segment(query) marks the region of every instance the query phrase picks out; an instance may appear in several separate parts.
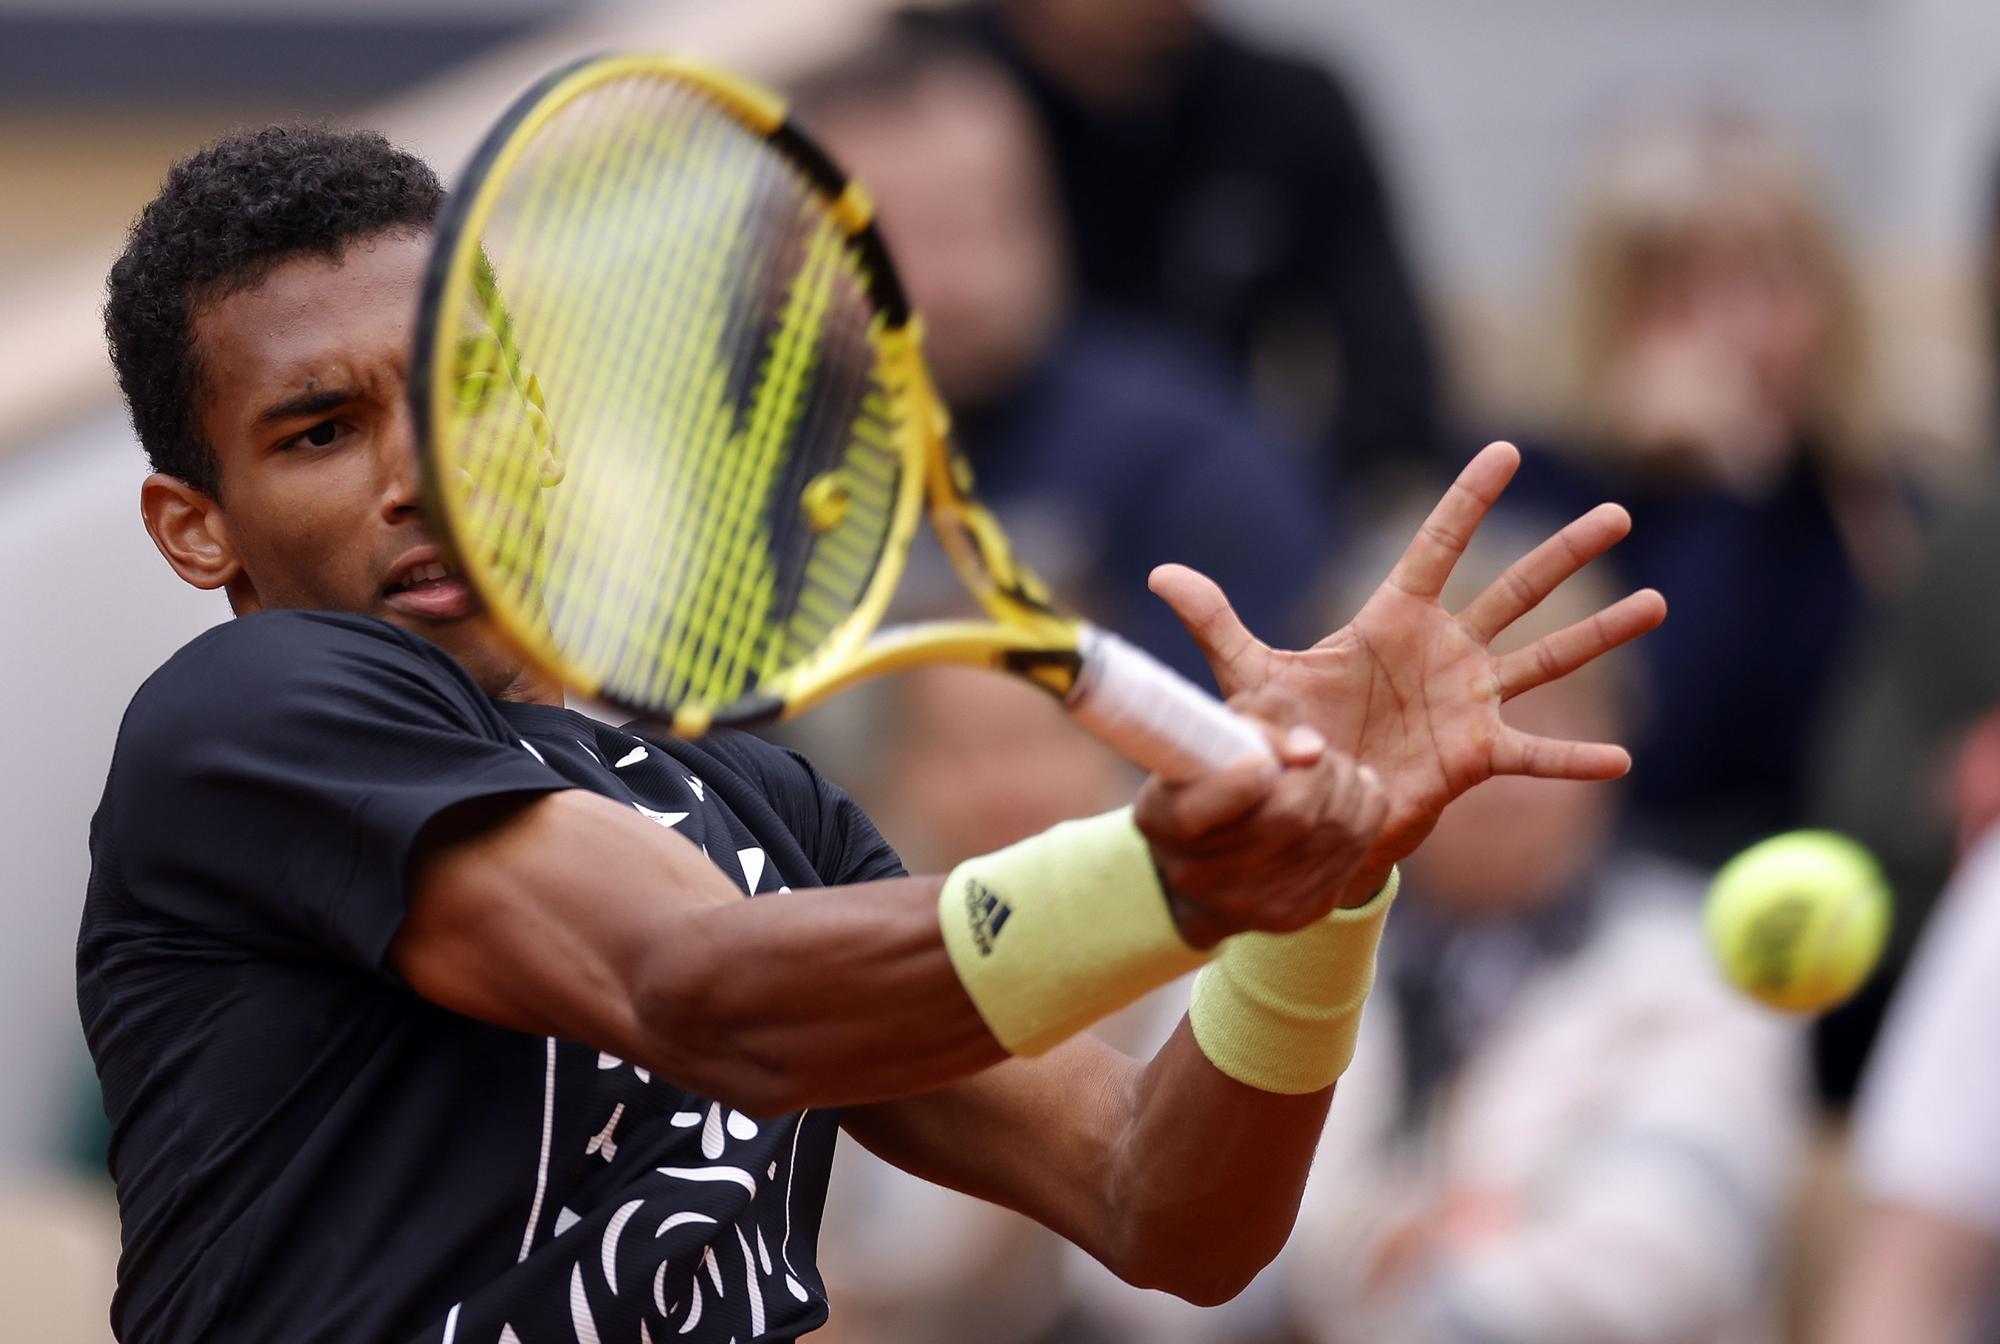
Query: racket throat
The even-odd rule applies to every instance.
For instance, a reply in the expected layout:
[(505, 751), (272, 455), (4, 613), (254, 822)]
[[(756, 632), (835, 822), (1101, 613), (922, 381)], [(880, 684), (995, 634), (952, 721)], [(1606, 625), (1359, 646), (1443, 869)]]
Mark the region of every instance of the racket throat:
[(1071, 650), (1015, 650), (1004, 653), (999, 663), (1002, 670), (1039, 687), (1067, 704), (1076, 693), (1082, 674), (1083, 664), (1078, 652)]

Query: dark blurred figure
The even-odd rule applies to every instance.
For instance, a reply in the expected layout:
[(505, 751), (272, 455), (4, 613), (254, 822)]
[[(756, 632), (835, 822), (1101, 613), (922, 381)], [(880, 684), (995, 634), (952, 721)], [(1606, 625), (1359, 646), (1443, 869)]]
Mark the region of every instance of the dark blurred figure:
[[(1975, 724), (2000, 697), (2000, 619), (1993, 619), (2000, 587), (2000, 477), (1989, 464), (1963, 497), (1944, 510), (1909, 589), (1899, 595), (1855, 657), (1815, 764), (1815, 820), (1854, 835), (1879, 856), (1896, 897), (1897, 915), (1887, 973), (1876, 978), (1859, 998), (1825, 1021), (1820, 1032), (1821, 1075), (1834, 1097), (1849, 1095), (1904, 962), (1964, 843), (1964, 817), (1954, 803), (1948, 776)], [(1988, 216), (1984, 282), (1994, 356), (1992, 442), (2000, 443), (2000, 163), (1996, 163)]]
[(908, 35), (798, 92), (802, 119), (874, 195), (897, 267), (925, 321), (928, 359), (984, 498), (996, 511), (1024, 557), (1066, 597), (1099, 594), (1102, 621), (1205, 683), (1209, 675), (1172, 613), (1145, 588), (1149, 569), (1172, 559), (1205, 571), (1224, 585), (1253, 629), (1287, 637), (1297, 603), (1334, 534), (1330, 511), (1308, 484), (1303, 466), (1260, 431), (1254, 410), (1199, 353), (1071, 309), (1067, 266), (1042, 144), (1030, 109), (1006, 74), (976, 50), (937, 35)]
[(971, 37), (1006, 64), (1027, 88), (1050, 139), (1080, 290), (1093, 302), (1209, 341), (1237, 365), (1259, 401), (1303, 441), (1323, 443), (1328, 473), (1372, 472), (1400, 461), (1431, 467), (1439, 433), (1440, 395), (1428, 329), (1393, 223), (1385, 186), (1355, 106), (1342, 85), (1320, 68), (1249, 45), (1208, 22), (1198, 0), (1003, 0), (969, 10), (914, 19)]
[(1566, 516), (1607, 497), (1630, 507), (1635, 529), (1611, 557), (1630, 584), (1658, 586), (1673, 607), (1667, 626), (1639, 645), (1652, 699), (1636, 745), (1630, 797), (1641, 837), (1677, 857), (1711, 867), (1747, 843), (1807, 821), (1808, 763), (1843, 654), (1914, 541), (1914, 526), (1883, 442), (1869, 430), (1864, 320), (1851, 271), (1820, 198), (1796, 156), (1771, 134), (1742, 120), (1713, 116), (1646, 128), (1616, 145), (1590, 187), (1575, 255), (1571, 419), (1562, 451), (1531, 452), (1512, 495)]

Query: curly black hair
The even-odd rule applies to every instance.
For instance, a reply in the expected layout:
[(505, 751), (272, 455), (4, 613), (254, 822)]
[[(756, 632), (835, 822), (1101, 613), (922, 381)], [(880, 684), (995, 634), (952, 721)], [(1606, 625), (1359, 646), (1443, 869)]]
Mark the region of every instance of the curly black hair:
[(350, 242), (388, 232), (433, 227), (444, 193), (434, 170), (376, 133), (301, 123), (230, 133), (173, 165), (161, 190), (134, 221), (124, 251), (110, 270), (104, 318), (110, 352), (135, 430), (154, 468), (214, 495), (218, 489), (216, 456), (201, 427), (202, 365), (192, 328), (200, 305), (256, 285), (278, 265), (301, 254), (336, 258)]

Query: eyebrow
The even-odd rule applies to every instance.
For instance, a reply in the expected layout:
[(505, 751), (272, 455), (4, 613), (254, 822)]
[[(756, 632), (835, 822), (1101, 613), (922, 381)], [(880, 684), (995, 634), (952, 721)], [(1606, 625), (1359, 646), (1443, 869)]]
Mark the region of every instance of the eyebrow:
[(324, 387), (297, 394), (266, 406), (256, 415), (255, 424), (262, 425), (328, 412), (359, 399), (361, 394), (351, 387)]

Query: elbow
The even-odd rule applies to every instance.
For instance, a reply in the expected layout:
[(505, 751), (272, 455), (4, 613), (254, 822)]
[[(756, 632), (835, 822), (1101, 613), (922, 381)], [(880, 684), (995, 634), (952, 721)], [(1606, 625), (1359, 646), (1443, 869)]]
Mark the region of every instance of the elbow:
[(1257, 1264), (1194, 1264), (1148, 1267), (1135, 1274), (1124, 1276), (1132, 1286), (1166, 1292), (1195, 1307), (1206, 1308), (1220, 1306), (1234, 1299), (1245, 1290), (1264, 1266), (1266, 1262)]
[(1138, 1239), (1110, 1268), (1134, 1287), (1166, 1292), (1194, 1306), (1203, 1308), (1220, 1306), (1241, 1294), (1282, 1249), (1283, 1239), (1258, 1238), (1214, 1220), (1189, 1219), (1165, 1236)]

